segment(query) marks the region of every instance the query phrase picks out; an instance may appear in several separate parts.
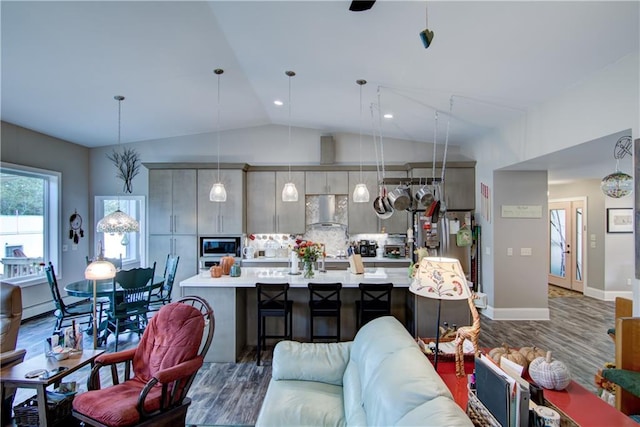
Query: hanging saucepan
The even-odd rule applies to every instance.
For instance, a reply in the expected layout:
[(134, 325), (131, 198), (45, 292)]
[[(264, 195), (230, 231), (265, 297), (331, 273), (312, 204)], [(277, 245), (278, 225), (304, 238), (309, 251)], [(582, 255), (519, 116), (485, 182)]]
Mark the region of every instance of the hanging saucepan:
[(412, 198), (410, 190), (408, 186), (404, 185), (401, 185), (389, 193), (388, 198), (389, 202), (394, 209), (399, 211), (407, 209), (411, 206)]
[(434, 201), (434, 197), (433, 193), (430, 188), (426, 183), (417, 191), (415, 195), (415, 199), (421, 204), (426, 207), (430, 206), (433, 201)]
[(386, 188), (382, 187), (381, 186), (379, 196), (374, 200), (373, 205), (374, 210), (377, 216), (381, 219), (388, 219), (393, 213), (393, 209), (388, 200), (386, 193)]

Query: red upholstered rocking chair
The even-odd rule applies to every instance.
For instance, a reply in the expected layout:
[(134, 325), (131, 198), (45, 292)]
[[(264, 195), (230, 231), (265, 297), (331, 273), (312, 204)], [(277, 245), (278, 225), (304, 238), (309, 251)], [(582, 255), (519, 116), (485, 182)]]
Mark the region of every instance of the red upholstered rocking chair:
[[(205, 300), (193, 295), (162, 307), (150, 321), (137, 347), (119, 352), (102, 354), (96, 360), (87, 384), (88, 392), (77, 395), (73, 402), (73, 416), (88, 425), (97, 426), (184, 426), (187, 409), (191, 402), (187, 394), (213, 338), (215, 323), (213, 311)], [(100, 389), (100, 370), (104, 367), (110, 367), (113, 385)], [(117, 366), (124, 377), (120, 382)]]

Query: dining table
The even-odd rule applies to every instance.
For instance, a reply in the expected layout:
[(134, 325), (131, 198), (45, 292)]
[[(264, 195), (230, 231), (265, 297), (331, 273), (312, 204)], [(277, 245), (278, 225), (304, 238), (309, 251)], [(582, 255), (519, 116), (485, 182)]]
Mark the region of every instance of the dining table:
[[(86, 279), (77, 281), (68, 283), (64, 288), (68, 295), (77, 297), (88, 298), (100, 298), (108, 297), (113, 307), (113, 289), (114, 279), (95, 280), (96, 289), (94, 295), (94, 280)], [(101, 341), (106, 342), (109, 331), (107, 322), (100, 322), (97, 328), (97, 334), (94, 346)], [(152, 288), (156, 289), (162, 286), (165, 280), (164, 276), (153, 276)], [(118, 291), (124, 291), (122, 287), (116, 282), (116, 298), (118, 298)], [(97, 337), (102, 333), (101, 338)]]

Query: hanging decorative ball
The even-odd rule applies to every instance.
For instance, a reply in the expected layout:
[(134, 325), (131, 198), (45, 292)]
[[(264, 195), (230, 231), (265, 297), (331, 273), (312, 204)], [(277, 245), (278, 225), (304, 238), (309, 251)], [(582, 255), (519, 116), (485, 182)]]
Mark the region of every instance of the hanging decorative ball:
[(614, 198), (620, 198), (626, 196), (632, 192), (634, 184), (633, 177), (623, 172), (617, 171), (604, 177), (601, 182), (601, 189), (606, 196)]

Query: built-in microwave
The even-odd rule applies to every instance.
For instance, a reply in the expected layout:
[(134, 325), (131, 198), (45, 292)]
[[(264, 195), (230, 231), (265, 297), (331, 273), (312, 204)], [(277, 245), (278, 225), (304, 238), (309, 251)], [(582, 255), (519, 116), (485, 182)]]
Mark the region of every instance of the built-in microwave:
[(199, 250), (201, 258), (219, 258), (223, 256), (231, 256), (241, 258), (242, 254), (242, 245), (243, 235), (226, 235), (224, 236), (200, 237), (199, 242), (200, 240)]

